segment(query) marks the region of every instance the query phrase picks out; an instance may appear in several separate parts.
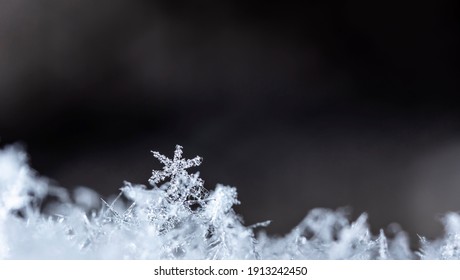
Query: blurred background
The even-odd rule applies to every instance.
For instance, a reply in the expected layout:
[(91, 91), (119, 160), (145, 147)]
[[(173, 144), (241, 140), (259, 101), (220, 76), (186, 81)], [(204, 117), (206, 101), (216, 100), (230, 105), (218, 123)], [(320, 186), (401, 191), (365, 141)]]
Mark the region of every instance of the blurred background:
[(242, 205), (235, 208), (248, 225), (269, 219), (273, 221), (267, 232), (276, 235), (286, 234), (314, 207), (351, 207), (354, 217), (363, 212), (369, 213), (372, 230), (376, 232), (394, 222), (399, 223), (416, 241), (416, 233), (432, 237), (442, 233), (439, 219), (444, 212), (460, 210), (460, 104), (456, 100), (459, 89), (460, 17), (458, 3), (441, 1), (419, 2), (415, 5), (385, 1), (330, 4), (325, 2), (267, 1), (198, 1), (68, 0), (0, 0), (0, 145), (21, 142), (30, 155), (32, 168), (70, 190), (80, 186), (95, 188), (103, 197), (117, 193), (125, 180), (146, 185), (152, 169), (162, 168), (149, 152), (153, 149), (171, 157), (176, 144), (184, 145), (184, 157), (202, 156), (205, 160), (199, 169), (209, 190), (219, 183), (237, 186)]

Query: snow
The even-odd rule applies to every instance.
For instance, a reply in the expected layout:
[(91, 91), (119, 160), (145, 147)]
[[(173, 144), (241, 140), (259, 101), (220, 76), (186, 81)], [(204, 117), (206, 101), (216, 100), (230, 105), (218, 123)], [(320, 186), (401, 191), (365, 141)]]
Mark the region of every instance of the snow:
[[(108, 202), (104, 200), (91, 188), (81, 187), (75, 190), (72, 197), (63, 189), (50, 185), (49, 181), (40, 177), (28, 166), (26, 153), (17, 146), (10, 146), (0, 150), (0, 259), (418, 259), (460, 259), (460, 214), (450, 212), (444, 216), (445, 235), (435, 240), (420, 239), (420, 249), (414, 252), (410, 250), (407, 234), (396, 226), (391, 239), (385, 235), (383, 229), (376, 237), (370, 232), (367, 215), (363, 213), (356, 221), (350, 221), (346, 210), (314, 209), (289, 233), (282, 237), (270, 237), (262, 230), (256, 235), (253, 229), (270, 226), (268, 221), (246, 226), (235, 212), (233, 206), (239, 204), (236, 188), (219, 184), (214, 190), (208, 191), (198, 173), (188, 174), (187, 169), (201, 165), (202, 158), (198, 156), (192, 159), (182, 159), (183, 148), (177, 144), (172, 160), (156, 151), (152, 153), (164, 166), (162, 170), (154, 170), (150, 179), (151, 187), (127, 182), (116, 198)], [(46, 211), (40, 211), (43, 200), (50, 195), (58, 198), (58, 202), (48, 206)]]

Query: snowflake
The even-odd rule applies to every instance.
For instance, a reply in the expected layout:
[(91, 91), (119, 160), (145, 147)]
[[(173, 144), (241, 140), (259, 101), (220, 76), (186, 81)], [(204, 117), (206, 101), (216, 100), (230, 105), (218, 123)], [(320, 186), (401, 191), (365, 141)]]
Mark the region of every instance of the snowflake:
[(186, 170), (188, 168), (198, 166), (202, 163), (202, 158), (198, 156), (192, 159), (182, 159), (182, 146), (176, 145), (174, 156), (172, 160), (156, 151), (152, 151), (154, 157), (158, 159), (164, 165), (163, 170), (153, 170), (152, 175), (149, 181), (152, 185), (158, 183), (168, 177), (171, 177), (171, 182), (174, 186), (174, 183), (184, 179), (189, 180), (194, 182), (196, 186), (203, 187), (203, 180), (202, 180), (196, 176), (188, 174)]

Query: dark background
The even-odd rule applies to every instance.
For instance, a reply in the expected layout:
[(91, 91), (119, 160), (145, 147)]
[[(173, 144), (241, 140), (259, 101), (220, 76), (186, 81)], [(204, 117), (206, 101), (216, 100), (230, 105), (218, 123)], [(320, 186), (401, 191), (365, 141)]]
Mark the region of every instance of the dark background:
[(237, 186), (242, 205), (236, 208), (248, 224), (271, 219), (270, 233), (280, 235), (292, 228), (314, 207), (351, 207), (355, 216), (368, 211), (373, 232), (396, 221), (416, 239), (416, 233), (432, 237), (440, 234), (439, 217), (447, 211), (460, 211), (460, 106), (456, 99), (459, 89), (460, 14), (456, 2), (431, 1), (412, 4), (368, 1), (349, 3), (305, 2), (302, 7), (294, 1), (261, 2), (245, 1), (208, 1), (36, 0), (0, 0), (0, 145), (22, 142), (31, 156), (31, 164), (40, 173), (71, 189), (81, 185), (94, 188), (104, 197), (116, 193), (124, 180), (146, 184), (153, 168), (161, 168), (149, 150), (172, 156), (175, 144), (183, 144), (185, 157), (203, 156), (205, 161), (199, 169), (209, 190), (219, 183)]

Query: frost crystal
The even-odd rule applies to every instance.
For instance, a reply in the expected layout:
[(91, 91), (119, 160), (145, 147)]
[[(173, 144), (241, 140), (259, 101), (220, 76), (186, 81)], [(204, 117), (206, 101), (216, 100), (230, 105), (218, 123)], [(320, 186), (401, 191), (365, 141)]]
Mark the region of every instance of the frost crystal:
[[(182, 159), (183, 147), (179, 145), (176, 145), (174, 156), (172, 160), (156, 151), (152, 151), (154, 157), (158, 159), (164, 165), (163, 170), (159, 171), (153, 170), (152, 175), (149, 181), (152, 185), (158, 183), (168, 177), (170, 177), (172, 182), (177, 185), (179, 178), (185, 178), (189, 180), (193, 178), (187, 173), (186, 169), (191, 167), (198, 166), (202, 163), (202, 158), (198, 156), (192, 159), (186, 160)], [(203, 182), (201, 179), (197, 181), (198, 186), (203, 186)]]
[[(314, 209), (289, 233), (283, 237), (270, 237), (261, 230), (257, 236), (254, 232), (254, 228), (268, 226), (269, 222), (258, 223), (252, 226), (245, 226), (241, 218), (235, 213), (233, 206), (239, 204), (236, 188), (218, 184), (214, 190), (207, 191), (198, 172), (190, 175), (185, 169), (201, 165), (202, 158), (198, 156), (190, 160), (182, 159), (182, 147), (177, 145), (172, 160), (157, 152), (152, 153), (164, 166), (162, 170), (153, 172), (149, 181), (153, 188), (126, 182), (119, 195), (112, 199), (96, 200), (97, 193), (87, 188), (78, 188), (73, 194), (75, 203), (71, 203), (66, 191), (49, 185), (48, 181), (37, 177), (27, 164), (26, 154), (15, 146), (0, 150), (0, 259), (305, 259), (413, 259), (417, 256), (422, 259), (460, 259), (460, 214), (448, 213), (443, 220), (446, 230), (445, 237), (431, 241), (421, 237), (421, 250), (415, 254), (410, 249), (407, 234), (395, 226), (390, 232), (392, 237), (387, 237), (382, 229), (377, 237), (372, 234), (367, 223), (367, 214), (363, 214), (352, 223), (346, 210)], [(42, 203), (47, 196), (54, 196), (57, 202), (44, 208)]]

